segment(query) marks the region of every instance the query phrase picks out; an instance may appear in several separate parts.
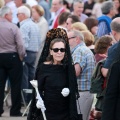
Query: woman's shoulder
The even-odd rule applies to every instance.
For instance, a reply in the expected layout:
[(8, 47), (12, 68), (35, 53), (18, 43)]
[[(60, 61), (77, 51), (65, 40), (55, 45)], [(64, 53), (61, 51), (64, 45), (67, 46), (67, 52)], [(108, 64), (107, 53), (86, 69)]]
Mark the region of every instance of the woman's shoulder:
[(46, 66), (47, 67), (51, 66), (51, 63), (49, 62), (44, 62), (39, 64), (39, 69), (44, 70), (46, 70)]
[(48, 62), (43, 62), (42, 64), (41, 62), (37, 68), (37, 71), (41, 72), (39, 73), (44, 73), (49, 71), (51, 64)]
[(46, 72), (44, 71), (49, 72), (51, 73), (52, 72), (57, 72), (64, 71), (66, 68), (67, 67), (61, 64), (52, 64), (51, 61), (46, 61), (42, 63), (41, 63), (39, 67), (41, 71)]

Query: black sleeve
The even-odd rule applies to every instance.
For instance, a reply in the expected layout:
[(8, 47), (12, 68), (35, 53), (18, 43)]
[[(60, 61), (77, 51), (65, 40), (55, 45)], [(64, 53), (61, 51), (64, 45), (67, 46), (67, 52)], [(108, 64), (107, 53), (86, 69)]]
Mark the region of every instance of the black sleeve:
[(115, 118), (116, 110), (117, 100), (119, 93), (119, 85), (120, 73), (120, 69), (119, 69), (120, 67), (118, 63), (116, 63), (112, 66), (110, 76), (108, 80), (108, 84), (107, 86), (104, 104), (102, 116), (102, 120), (114, 120)]
[(36, 79), (38, 80), (38, 89), (41, 95), (42, 95), (42, 93), (44, 90), (45, 78), (45, 74), (41, 68), (37, 73)]
[[(37, 120), (41, 118), (42, 116), (41, 109), (38, 109), (36, 106), (36, 93), (35, 89), (33, 89), (32, 98), (31, 104), (29, 110), (27, 118), (27, 120)], [(44, 88), (44, 84), (45, 78), (44, 80), (45, 76), (44, 72), (41, 68), (41, 65), (37, 70), (35, 76), (35, 80), (38, 80), (38, 89), (41, 96), (43, 99), (43, 97), (42, 93)]]

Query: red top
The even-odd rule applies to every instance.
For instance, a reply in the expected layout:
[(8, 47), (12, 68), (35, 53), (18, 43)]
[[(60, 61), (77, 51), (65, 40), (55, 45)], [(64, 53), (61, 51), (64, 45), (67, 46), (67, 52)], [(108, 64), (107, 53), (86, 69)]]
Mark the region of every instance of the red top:
[(58, 19), (60, 15), (61, 14), (66, 11), (65, 10), (64, 8), (57, 17), (54, 23), (53, 28), (57, 28), (58, 26)]

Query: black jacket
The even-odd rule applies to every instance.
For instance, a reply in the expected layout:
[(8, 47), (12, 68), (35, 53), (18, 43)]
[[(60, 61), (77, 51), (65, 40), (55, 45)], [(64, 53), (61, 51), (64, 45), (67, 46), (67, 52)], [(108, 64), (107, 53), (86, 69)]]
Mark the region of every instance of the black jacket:
[(117, 62), (112, 65), (112, 66), (110, 74), (108, 81), (108, 83), (106, 91), (104, 104), (102, 116), (102, 120), (120, 120), (120, 61)]

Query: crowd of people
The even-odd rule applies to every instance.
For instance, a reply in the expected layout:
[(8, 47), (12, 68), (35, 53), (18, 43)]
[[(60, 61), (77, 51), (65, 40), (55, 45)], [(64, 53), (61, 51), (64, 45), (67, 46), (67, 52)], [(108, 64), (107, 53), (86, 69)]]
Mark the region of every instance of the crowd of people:
[[(79, 0), (0, 0), (0, 116), (1, 118), (4, 111), (4, 93), (6, 82), (8, 81), (11, 91), (11, 101), (10, 116), (22, 116), (21, 109), (22, 102), (21, 95), (21, 90), (26, 89), (32, 89), (32, 94), (24, 94), (25, 102), (28, 103), (32, 100), (29, 110), (27, 120), (43, 120), (46, 115), (47, 120), (120, 120), (119, 115), (119, 108), (120, 104), (119, 99), (119, 88), (120, 84), (119, 80), (120, 60), (119, 43), (120, 37), (120, 1), (118, 0)], [(104, 80), (103, 84), (101, 85), (102, 93), (96, 92), (97, 96), (97, 101), (94, 107), (93, 103), (95, 96), (90, 90), (92, 88), (91, 79), (98, 64), (104, 60), (100, 72)], [(36, 79), (38, 90), (43, 102), (36, 96), (35, 90), (29, 81)], [(44, 110), (45, 116), (42, 114)]]

